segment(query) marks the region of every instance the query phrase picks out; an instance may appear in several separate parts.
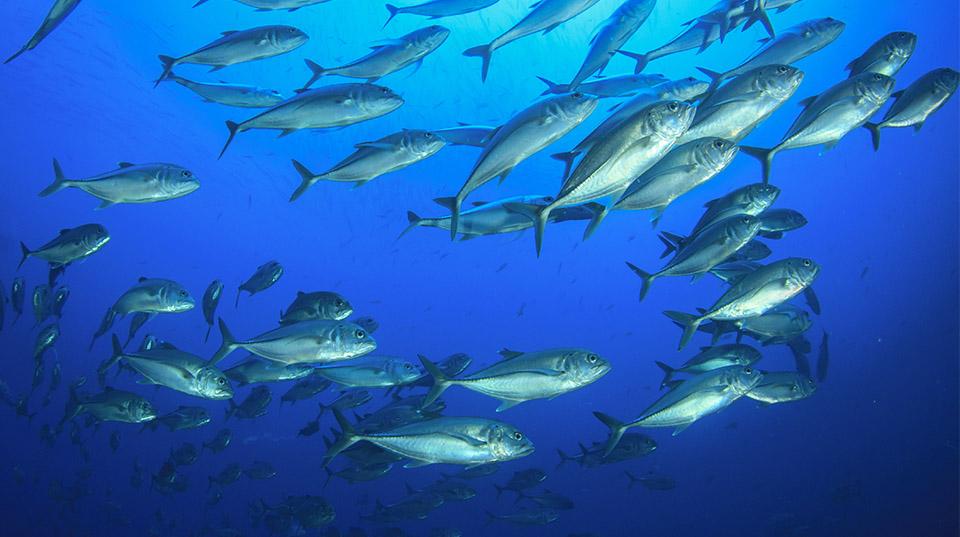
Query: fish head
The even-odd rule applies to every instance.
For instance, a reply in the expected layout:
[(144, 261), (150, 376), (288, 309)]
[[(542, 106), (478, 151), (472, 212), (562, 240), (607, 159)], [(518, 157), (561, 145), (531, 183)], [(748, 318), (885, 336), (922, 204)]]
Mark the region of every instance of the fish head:
[(449, 356), (437, 365), (447, 376), (452, 377), (460, 374), (469, 366), (472, 361), (472, 357), (464, 353), (456, 353)]
[(802, 23), (798, 34), (802, 39), (825, 43), (829, 43), (835, 40), (845, 30), (845, 23), (831, 17), (815, 19)]
[(799, 396), (798, 398), (805, 398), (811, 396), (816, 391), (817, 387), (816, 382), (812, 378), (798, 374), (796, 383), (792, 386), (791, 391)]
[(694, 99), (708, 91), (710, 83), (691, 77), (684, 78), (672, 81), (657, 87), (661, 90), (659, 95), (664, 99), (674, 99), (684, 101)]
[(815, 262), (808, 258), (791, 258), (786, 261), (786, 275), (791, 285), (795, 285), (802, 289), (809, 286), (816, 278), (820, 270), (820, 266)]
[(88, 251), (99, 249), (111, 239), (109, 233), (105, 227), (99, 224), (86, 224), (81, 227), (81, 240)]
[(137, 398), (131, 402), (128, 408), (130, 420), (134, 423), (142, 423), (151, 421), (157, 418), (158, 414), (153, 406), (148, 400), (141, 398)]
[(195, 306), (195, 300), (189, 292), (178, 283), (171, 281), (165, 281), (160, 290), (161, 300), (164, 312), (173, 313), (177, 313), (192, 310)]
[(917, 35), (913, 33), (904, 31), (896, 31), (888, 34), (882, 38), (882, 44), (884, 52), (892, 57), (901, 58), (905, 60), (912, 56), (917, 43)]
[(396, 359), (398, 360), (390, 360), (387, 365), (388, 372), (393, 380), (398, 384), (408, 384), (418, 379), (423, 376), (423, 372), (410, 361)]
[(549, 103), (547, 107), (548, 114), (556, 116), (562, 121), (569, 124), (578, 124), (586, 119), (596, 108), (600, 99), (596, 96), (578, 91), (578, 92), (563, 94), (548, 98)]
[(278, 25), (271, 28), (268, 35), (268, 38), (273, 46), (278, 50), (289, 51), (297, 48), (303, 45), (309, 40), (309, 36), (304, 32), (296, 27), (284, 25)]
[(526, 435), (514, 427), (504, 423), (495, 423), (489, 430), (488, 444), (497, 460), (510, 460), (522, 457), (533, 453), (534, 449), (533, 443), (528, 439)]
[(750, 366), (731, 366), (729, 371), (730, 375), (728, 381), (729, 385), (736, 393), (745, 394), (757, 386), (763, 380), (763, 374), (760, 370)]
[(695, 114), (696, 107), (688, 103), (676, 100), (671, 101), (659, 102), (647, 107), (647, 127), (654, 133), (664, 138), (671, 139), (679, 138), (689, 127)]
[(886, 101), (890, 96), (895, 86), (895, 80), (891, 77), (878, 73), (866, 72), (856, 76), (854, 81), (856, 94), (867, 101), (876, 105), (880, 105)]
[(217, 400), (232, 399), (234, 392), (232, 386), (229, 380), (223, 372), (213, 367), (204, 367), (198, 373), (197, 380), (199, 391), (205, 398)]
[(788, 226), (792, 229), (796, 229), (804, 226), (809, 222), (804, 215), (798, 211), (790, 209), (784, 209), (778, 212), (778, 219), (782, 221), (784, 225)]
[(933, 84), (934, 86), (933, 93), (940, 93), (950, 95), (956, 91), (959, 83), (960, 83), (960, 72), (950, 68), (941, 68), (933, 71), (934, 80)]
[(781, 100), (788, 98), (794, 94), (804, 78), (804, 72), (790, 65), (778, 64), (774, 64), (758, 68), (755, 72), (755, 77), (754, 81), (755, 87), (761, 91)]
[(451, 32), (448, 28), (440, 25), (433, 25), (411, 32), (405, 40), (416, 48), (422, 50), (433, 50), (440, 46), (449, 36)]
[(573, 351), (564, 357), (562, 367), (566, 373), (584, 383), (589, 383), (593, 382), (607, 374), (612, 368), (611, 364), (596, 353), (586, 350), (578, 350)]
[(717, 173), (727, 167), (732, 161), (738, 153), (739, 148), (734, 142), (716, 137), (707, 137), (694, 141), (697, 145), (695, 153), (696, 161), (700, 164)]
[(745, 187), (744, 195), (748, 204), (761, 210), (772, 205), (780, 194), (780, 189), (774, 185), (762, 183), (755, 183)]
[(374, 116), (384, 115), (398, 108), (405, 103), (403, 98), (387, 87), (371, 84), (361, 84), (362, 88), (358, 93), (356, 97), (356, 101), (363, 112), (369, 115)]
[(747, 214), (742, 214), (731, 217), (726, 220), (726, 232), (729, 236), (737, 241), (747, 241), (756, 235), (759, 231), (761, 227), (761, 218)]
[(168, 164), (163, 164), (158, 169), (158, 177), (159, 187), (162, 192), (168, 196), (173, 197), (178, 197), (186, 195), (196, 190), (200, 187), (200, 182), (192, 171), (176, 165)]
[(374, 338), (363, 328), (353, 323), (343, 323), (338, 328), (340, 335), (340, 340), (344, 350), (348, 350), (353, 357), (364, 355), (369, 353), (377, 348), (377, 344)]
[(738, 359), (742, 365), (749, 365), (758, 361), (763, 357), (760, 351), (753, 347), (748, 345), (740, 344), (737, 353)]
[(416, 155), (424, 157), (434, 154), (446, 145), (446, 141), (438, 134), (434, 132), (424, 130), (406, 129), (405, 128), (401, 142), (402, 147), (406, 148)]

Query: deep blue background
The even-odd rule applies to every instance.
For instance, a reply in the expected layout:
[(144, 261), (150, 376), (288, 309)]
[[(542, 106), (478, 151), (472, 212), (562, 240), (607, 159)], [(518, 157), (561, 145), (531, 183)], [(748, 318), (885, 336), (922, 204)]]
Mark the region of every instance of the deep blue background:
[[(484, 509), (508, 513), (513, 500), (495, 500), (491, 483), (530, 465), (553, 470), (557, 449), (605, 437), (593, 409), (628, 419), (653, 400), (660, 377), (654, 359), (678, 363), (694, 352), (675, 353), (678, 331), (659, 311), (707, 306), (722, 290), (716, 280), (663, 279), (641, 305), (637, 301), (638, 281), (622, 261), (656, 268), (660, 246), (644, 214), (612, 214), (589, 242), (580, 242), (582, 224), (550, 227), (542, 259), (534, 257), (532, 234), (451, 243), (443, 231), (419, 228), (397, 242), (407, 211), (440, 216), (443, 211), (429, 200), (456, 193), (476, 159), (475, 148), (448, 148), (427, 161), (354, 190), (346, 184), (319, 183), (294, 205), (286, 201), (299, 180), (288, 159), (296, 158), (318, 171), (340, 160), (355, 144), (404, 128), (443, 128), (461, 121), (498, 125), (541, 93), (535, 74), (563, 82), (576, 73), (594, 29), (619, 3), (605, 0), (545, 37), (530, 37), (495, 52), (488, 83), (480, 84), (479, 61), (461, 56), (462, 50), (490, 40), (525, 12), (530, 0), (505, 0), (483, 12), (440, 21), (454, 33), (414, 76), (402, 71), (380, 81), (403, 95), (407, 104), (389, 116), (339, 131), (298, 133), (280, 140), (264, 130), (241, 134), (221, 161), (215, 158), (227, 134), (223, 121), (249, 118), (250, 111), (210, 105), (172, 82), (151, 88), (160, 68), (156, 54), (182, 55), (227, 30), (276, 23), (296, 24), (312, 39), (292, 54), (207, 75), (200, 65), (176, 70), (189, 78), (259, 84), (289, 93), (308, 78), (304, 57), (329, 66), (363, 55), (371, 42), (429, 24), (417, 16), (399, 16), (383, 31), (383, 2), (339, 0), (293, 13), (259, 13), (231, 0), (140, 2), (87, 0), (41, 46), (0, 69), (0, 176), (0, 278), (8, 294), (19, 256), (18, 240), (36, 247), (65, 227), (93, 221), (106, 225), (114, 238), (101, 252), (66, 273), (72, 291), (57, 348), (66, 383), (91, 371), (110, 351), (105, 337), (90, 354), (85, 348), (105, 309), (140, 276), (174, 278), (200, 297), (209, 280), (220, 278), (228, 285), (220, 312), (239, 337), (269, 329), (297, 290), (336, 290), (381, 323), (378, 352), (408, 357), (468, 352), (482, 365), (501, 348), (589, 347), (613, 362), (614, 372), (595, 385), (552, 401), (530, 402), (499, 416), (525, 430), (537, 445), (537, 453), (476, 484), (482, 495), (470, 503), (445, 505), (425, 521), (404, 526), (416, 536), (434, 526), (456, 525), (467, 535), (530, 535), (529, 530), (500, 523), (484, 528)], [(831, 332), (831, 377), (809, 401), (763, 409), (746, 400), (674, 437), (667, 431), (652, 431), (661, 448), (646, 460), (600, 469), (551, 471), (547, 487), (576, 499), (577, 508), (535, 534), (662, 535), (957, 535), (958, 492), (958, 102), (955, 97), (915, 135), (911, 129), (885, 129), (882, 150), (874, 154), (865, 131), (852, 132), (836, 149), (821, 155), (818, 148), (785, 152), (774, 163), (773, 182), (784, 190), (776, 206), (800, 209), (811, 223), (772, 245), (775, 257), (810, 256), (824, 267), (816, 286), (825, 310), (811, 333), (815, 346), (821, 329)], [(38, 425), (59, 420), (66, 390), (30, 426), (0, 409), (0, 493), (5, 535), (54, 534), (134, 535), (151, 526), (156, 509), (177, 520), (177, 535), (226, 518), (247, 529), (246, 504), (259, 498), (275, 504), (285, 494), (322, 494), (336, 506), (338, 526), (356, 525), (375, 499), (399, 500), (405, 482), (423, 486), (447, 468), (396, 469), (384, 480), (352, 487), (336, 480), (323, 491), (322, 441), (293, 437), (316, 410), (312, 401), (279, 410), (280, 385), (267, 418), (231, 424), (235, 443), (221, 456), (204, 455), (188, 472), (192, 490), (172, 498), (129, 489), (128, 478), (135, 457), (154, 473), (167, 452), (182, 441), (199, 443), (223, 426), (222, 405), (139, 387), (164, 412), (186, 403), (208, 406), (215, 421), (200, 431), (137, 433), (139, 427), (106, 425), (90, 437), (93, 494), (65, 513), (46, 494), (50, 480), (72, 481), (82, 462), (64, 434), (52, 450), (37, 440)], [(845, 77), (844, 66), (884, 33), (904, 29), (920, 35), (915, 55), (898, 76), (900, 88), (934, 67), (958, 65), (956, 2), (805, 1), (772, 19), (779, 29), (813, 17), (834, 16), (849, 25), (837, 43), (798, 64), (807, 75), (794, 101), (819, 92)], [(73, 189), (42, 200), (35, 194), (52, 180), (51, 157), (58, 157), (69, 177), (87, 177), (113, 168), (116, 162), (174, 162), (192, 169), (203, 183), (199, 191), (175, 202), (94, 211), (97, 201)], [(562, 167), (546, 155), (570, 147), (603, 118), (599, 112), (576, 131), (518, 167), (503, 186), (486, 185), (473, 199), (557, 191)], [(683, 233), (696, 222), (704, 202), (760, 177), (757, 163), (742, 155), (721, 176), (670, 206), (660, 228)], [(652, 62), (647, 71), (683, 78), (700, 65), (722, 71), (752, 52), (763, 31), (758, 26), (696, 56), (688, 52)], [(626, 49), (642, 51), (661, 45), (713, 2), (663, 0)], [(276, 480), (234, 484), (218, 507), (204, 508), (206, 477), (231, 462), (257, 459), (271, 460), (279, 470)], [(12, 328), (2, 330), (3, 378), (19, 394), (29, 389), (33, 340), (29, 317)], [(5, 2), (0, 8), (0, 51), (10, 54), (27, 40), (45, 14), (48, 2)], [(201, 355), (213, 354), (220, 337), (202, 345), (204, 325), (200, 309), (151, 321), (146, 329)], [(287, 272), (275, 287), (232, 308), (235, 286), (269, 258), (283, 262)], [(493, 416), (496, 401), (456, 388), (447, 394), (448, 414)], [(796, 115), (792, 100), (746, 140), (751, 145), (773, 145)], [(622, 469), (673, 475), (679, 487), (665, 494), (627, 487)], [(785, 347), (765, 349), (764, 368), (792, 367)], [(31, 288), (46, 276), (41, 262), (32, 259), (19, 271)], [(132, 526), (119, 526), (104, 508), (113, 501)], [(106, 443), (112, 430), (122, 430), (122, 447), (113, 455)], [(25, 489), (14, 484), (11, 469), (16, 464), (30, 476)], [(616, 58), (607, 74), (632, 70), (631, 61)], [(117, 385), (136, 386), (127, 375)]]

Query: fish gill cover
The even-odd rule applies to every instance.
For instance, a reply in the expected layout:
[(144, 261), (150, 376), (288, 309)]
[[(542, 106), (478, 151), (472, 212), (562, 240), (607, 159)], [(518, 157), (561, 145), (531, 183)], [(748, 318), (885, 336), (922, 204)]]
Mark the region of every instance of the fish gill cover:
[(2, 535), (641, 536), (798, 536), (958, 535), (958, 142), (957, 3), (827, 2), (816, 0), (540, 0), (407, 0), (170, 0), (162, 2), (46, 1), (4, 3), (0, 95), (4, 149), (0, 223), (0, 336), (6, 360), (0, 378), (0, 498), (7, 508)]

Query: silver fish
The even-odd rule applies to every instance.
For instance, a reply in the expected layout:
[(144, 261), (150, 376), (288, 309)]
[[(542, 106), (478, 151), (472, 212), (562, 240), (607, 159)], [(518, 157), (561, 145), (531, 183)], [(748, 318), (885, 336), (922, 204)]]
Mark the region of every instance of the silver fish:
[(186, 79), (171, 72), (164, 80), (171, 80), (192, 91), (201, 97), (207, 102), (242, 108), (266, 108), (274, 106), (285, 100), (282, 94), (276, 90), (265, 89), (253, 86), (223, 83), (205, 83)]
[(255, 419), (261, 417), (266, 414), (267, 408), (272, 400), (272, 395), (269, 389), (265, 386), (256, 386), (250, 393), (238, 406), (231, 398), (229, 401), (229, 407), (225, 414), (225, 420), (229, 420), (233, 416), (243, 419)]
[(869, 119), (889, 98), (894, 86), (894, 79), (878, 73), (866, 72), (838, 83), (821, 94), (807, 99), (801, 102), (805, 107), (779, 143), (770, 149), (745, 146), (740, 147), (745, 153), (761, 161), (764, 181), (768, 182), (773, 158), (781, 151), (824, 144), (825, 149), (831, 149), (848, 133), (864, 125)]
[(766, 238), (777, 239), (781, 238), (784, 232), (799, 229), (807, 224), (807, 220), (800, 212), (790, 209), (767, 209), (758, 216), (761, 225), (759, 235)]
[(389, 13), (389, 19), (384, 23), (384, 28), (397, 14), (412, 14), (435, 19), (474, 12), (495, 5), (499, 0), (429, 0), (419, 4), (400, 7), (387, 3), (386, 8)]
[(223, 283), (219, 280), (214, 280), (209, 284), (204, 293), (202, 301), (202, 308), (205, 321), (208, 325), (208, 329), (205, 336), (204, 341), (208, 341), (210, 332), (214, 323), (215, 314), (223, 289)]
[(226, 377), (242, 386), (255, 383), (275, 382), (301, 379), (315, 373), (315, 368), (305, 364), (298, 364), (284, 365), (277, 362), (252, 357), (224, 371)]
[(422, 373), (413, 363), (399, 358), (383, 356), (369, 356), (341, 365), (323, 366), (316, 369), (315, 374), (348, 388), (369, 388), (398, 386), (410, 383), (421, 377)]
[[(569, 84), (569, 90), (576, 90), (584, 81), (597, 72), (601, 74), (616, 51), (622, 48), (625, 43), (635, 34), (651, 14), (656, 4), (656, 0), (625, 0), (608, 18), (590, 42), (590, 48), (580, 68)], [(584, 91), (590, 92), (587, 88), (580, 88)]]
[(180, 313), (192, 310), (195, 306), (195, 301), (188, 291), (180, 284), (174, 281), (165, 279), (141, 277), (136, 285), (132, 287), (122, 294), (112, 306), (107, 309), (100, 326), (91, 341), (90, 349), (98, 337), (106, 333), (112, 326), (117, 317), (122, 317), (128, 314), (141, 312), (149, 314), (166, 313)]
[(798, 372), (792, 371), (788, 372), (764, 372), (762, 381), (744, 395), (766, 405), (796, 401), (810, 397), (816, 390), (817, 386), (814, 380)]
[(568, 84), (557, 84), (541, 76), (536, 77), (548, 86), (542, 95), (551, 93), (558, 94), (573, 91), (579, 91), (602, 98), (623, 97), (631, 96), (669, 81), (663, 75), (657, 74), (652, 75), (634, 74), (627, 74), (608, 77), (604, 77), (582, 82), (574, 88)]
[(598, 102), (595, 97), (580, 93), (571, 93), (541, 99), (519, 112), (498, 129), (485, 145), (470, 175), (456, 196), (451, 221), (451, 238), (456, 238), (460, 210), (463, 200), (474, 190), (498, 176), (503, 180), (518, 164), (563, 136), (585, 120), (595, 109)]
[(238, 288), (235, 307), (238, 306), (240, 297), (242, 291), (246, 291), (252, 296), (273, 286), (282, 276), (284, 272), (283, 266), (277, 261), (271, 260), (258, 267), (254, 273), (244, 282)]
[(939, 68), (926, 73), (911, 84), (906, 89), (891, 94), (896, 99), (879, 123), (864, 123), (865, 127), (870, 130), (874, 149), (879, 149), (880, 141), (880, 129), (890, 127), (913, 127), (915, 131), (919, 131), (929, 116), (941, 108), (956, 91), (960, 80), (960, 73), (950, 68)]
[(85, 179), (77, 180), (67, 180), (58, 161), (54, 158), (53, 163), (55, 175), (54, 182), (39, 193), (40, 197), (46, 197), (65, 188), (77, 188), (101, 200), (100, 209), (119, 203), (150, 203), (175, 199), (191, 193), (199, 188), (200, 183), (191, 171), (177, 165), (160, 163), (138, 165), (121, 161), (118, 169)]
[(792, 257), (768, 264), (746, 275), (729, 288), (710, 308), (698, 315), (693, 315), (670, 311), (664, 313), (683, 327), (684, 331), (679, 346), (680, 350), (687, 344), (701, 323), (707, 320), (734, 321), (763, 314), (771, 309), (797, 295), (812, 283), (819, 273), (821, 267), (811, 260)]
[(861, 56), (851, 61), (846, 67), (852, 77), (865, 72), (871, 72), (883, 74), (891, 77), (895, 76), (911, 57), (915, 49), (917, 41), (917, 36), (911, 32), (898, 31), (889, 33), (870, 46)]
[(433, 402), (449, 387), (456, 385), (499, 399), (501, 403), (496, 411), (501, 412), (523, 402), (538, 399), (549, 399), (584, 387), (595, 382), (607, 374), (611, 369), (610, 363), (591, 351), (580, 349), (552, 349), (543, 351), (524, 353), (504, 349), (501, 354), (505, 359), (463, 378), (449, 378), (434, 364), (421, 355), (420, 361), (434, 380), (434, 384), (424, 401), (427, 405)]
[(596, 4), (599, 0), (540, 0), (531, 5), (531, 10), (526, 16), (505, 32), (486, 45), (477, 46), (464, 51), (465, 56), (482, 58), (482, 81), (486, 80), (492, 53), (496, 50), (516, 40), (542, 31), (544, 35), (550, 32), (563, 23), (575, 17)]
[(768, 209), (778, 197), (781, 189), (773, 185), (762, 183), (754, 183), (734, 190), (719, 198), (710, 201), (705, 204), (706, 210), (689, 235), (694, 237), (703, 229), (721, 220), (734, 216), (744, 214), (755, 216)]
[(445, 141), (438, 135), (430, 131), (409, 129), (369, 142), (363, 142), (355, 145), (356, 151), (327, 171), (320, 174), (314, 173), (297, 160), (291, 161), (303, 180), (290, 197), (291, 202), (302, 196), (310, 186), (321, 180), (344, 182), (354, 182), (357, 188), (382, 175), (400, 170), (430, 157), (444, 147)]
[(16, 277), (11, 284), (11, 296), (10, 298), (11, 306), (16, 315), (13, 322), (14, 323), (22, 316), (25, 297), (26, 284), (22, 277)]
[(54, 323), (44, 327), (37, 335), (35, 343), (33, 356), (34, 360), (38, 362), (42, 360), (42, 357), (45, 351), (53, 346), (60, 336), (60, 329), (58, 324)]
[(98, 422), (110, 421), (128, 423), (143, 423), (156, 419), (157, 414), (150, 402), (144, 398), (136, 394), (108, 387), (101, 393), (91, 396), (82, 396), (77, 393), (78, 384), (75, 383), (71, 388), (70, 395), (65, 414), (61, 420), (60, 425), (72, 419), (80, 413), (88, 413)]
[(296, 298), (281, 315), (280, 324), (284, 325), (311, 320), (344, 320), (353, 313), (352, 305), (342, 296), (336, 293), (323, 291), (313, 292), (306, 292), (298, 291)]
[(36, 257), (48, 262), (53, 267), (62, 267), (79, 260), (86, 258), (96, 252), (111, 239), (106, 228), (98, 224), (86, 224), (73, 228), (67, 228), (60, 230), (59, 235), (33, 251), (21, 242), (22, 257), (18, 268), (30, 257)]
[(211, 72), (231, 65), (273, 57), (289, 52), (305, 44), (310, 37), (304, 32), (292, 26), (270, 25), (239, 31), (225, 31), (220, 38), (192, 52), (177, 58), (164, 55), (158, 56), (163, 66), (163, 72), (157, 80), (155, 86), (168, 77), (175, 67), (182, 64), (198, 64), (212, 66)]
[(73, 11), (79, 4), (81, 0), (55, 0), (48, 13), (42, 22), (40, 27), (22, 48), (15, 53), (4, 62), (5, 64), (10, 62), (25, 52), (33, 49), (62, 23)]
[(691, 374), (695, 375), (721, 368), (738, 365), (743, 366), (751, 366), (762, 358), (761, 353), (755, 348), (745, 344), (735, 343), (705, 347), (701, 348), (701, 352), (688, 360), (679, 367), (675, 368), (657, 360), (656, 364), (665, 374), (660, 388), (671, 385), (673, 376), (679, 373)]
[(403, 99), (387, 88), (371, 84), (348, 83), (331, 85), (311, 90), (304, 91), (285, 101), (240, 123), (227, 121), (229, 136), (220, 154), (221, 158), (230, 145), (237, 133), (255, 129), (280, 130), (280, 138), (302, 129), (315, 129), (347, 126), (379, 117), (394, 111), (404, 103)]
[[(235, 1), (248, 6), (256, 8), (257, 11), (262, 11), (285, 10), (289, 12), (293, 12), (301, 8), (316, 5), (330, 1), (331, 0), (235, 0)], [(193, 7), (197, 7), (205, 3), (210, 0), (198, 0)]]
[(455, 127), (451, 127), (440, 129), (436, 129), (432, 131), (441, 137), (450, 145), (465, 145), (477, 147), (483, 147), (492, 135), (497, 129), (497, 127), (464, 124), (462, 123)]
[(313, 73), (310, 79), (304, 84), (303, 89), (307, 89), (322, 77), (333, 75), (354, 78), (366, 79), (366, 83), (372, 83), (387, 75), (415, 64), (419, 66), (425, 57), (440, 47), (450, 34), (450, 30), (437, 24), (408, 33), (400, 38), (386, 40), (372, 47), (373, 51), (365, 56), (342, 66), (331, 68), (325, 68), (310, 60), (305, 60), (307, 66)]
[(263, 358), (286, 364), (326, 363), (355, 358), (369, 353), (376, 349), (376, 341), (366, 331), (355, 324), (343, 321), (321, 320), (305, 321), (279, 327), (246, 341), (238, 341), (230, 332), (222, 318), (218, 320), (224, 342), (211, 360), (211, 365), (217, 363), (232, 351), (241, 348)]

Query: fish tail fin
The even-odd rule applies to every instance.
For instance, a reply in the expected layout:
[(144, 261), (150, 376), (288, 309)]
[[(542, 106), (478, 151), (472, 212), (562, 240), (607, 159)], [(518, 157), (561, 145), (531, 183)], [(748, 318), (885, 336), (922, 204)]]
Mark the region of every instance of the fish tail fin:
[(717, 89), (722, 82), (726, 78), (724, 74), (706, 68), (700, 67), (696, 67), (699, 71), (711, 79), (710, 85), (705, 93), (710, 93)]
[(322, 488), (325, 489), (328, 485), (332, 478), (333, 478), (334, 474), (333, 472), (329, 467), (325, 466), (324, 469), (327, 475), (327, 476), (324, 481)]
[(652, 283), (656, 276), (643, 270), (629, 262), (626, 262), (627, 266), (639, 277), (641, 278), (641, 287), (639, 295), (639, 300), (642, 301), (647, 294)]
[(209, 339), (209, 338), (212, 328), (213, 325), (212, 324), (208, 324), (208, 330), (207, 330), (205, 335), (204, 342), (205, 344)]
[(53, 158), (53, 167), (55, 175), (54, 182), (39, 193), (39, 197), (45, 197), (57, 192), (66, 187), (70, 186), (69, 182), (66, 178), (57, 159)]
[(547, 89), (542, 92), (541, 95), (545, 95), (553, 93), (557, 94), (566, 92), (569, 86), (562, 84), (558, 84), (544, 77), (538, 76), (536, 77), (547, 86)]
[(574, 151), (563, 152), (552, 154), (551, 158), (563, 162), (565, 167), (563, 175), (564, 180), (568, 177), (573, 167), (574, 162), (579, 153)]
[(642, 72), (646, 67), (649, 61), (648, 55), (646, 54), (635, 53), (618, 49), (614, 52), (619, 53), (632, 59), (636, 62), (634, 70), (634, 74), (638, 74)]
[(678, 324), (684, 329), (678, 346), (678, 350), (682, 350), (689, 342), (698, 329), (704, 318), (695, 315), (674, 311), (665, 311), (664, 314)]
[(5, 63), (3, 64), (7, 64), (11, 62), (29, 49), (27, 46), (24, 46), (3, 62)]
[(105, 385), (107, 371), (120, 360), (124, 353), (119, 340), (116, 334), (112, 334), (112, 353), (111, 357), (104, 361), (98, 368), (98, 379), (101, 385)]
[(474, 57), (480, 57), (482, 60), (482, 82), (486, 80), (488, 74), (491, 57), (493, 51), (491, 46), (489, 44), (472, 47), (463, 52), (463, 56)]
[(218, 318), (218, 323), (222, 338), (222, 343), (220, 347), (213, 356), (210, 361), (210, 365), (216, 364), (239, 346), (235, 338), (222, 318)]
[(655, 361), (656, 365), (664, 372), (664, 377), (661, 383), (661, 389), (670, 383), (676, 370), (670, 366), (660, 361)]
[(323, 466), (326, 466), (340, 453), (360, 440), (350, 423), (339, 409), (333, 408), (332, 410), (337, 421), (341, 429), (341, 434), (330, 448), (324, 456), (325, 461)]
[(592, 208), (593, 215), (584, 231), (583, 238), (584, 241), (590, 238), (600, 224), (610, 212), (609, 207), (601, 205), (600, 210), (593, 210)]
[(302, 89), (307, 89), (318, 80), (326, 74), (327, 70), (315, 62), (308, 59), (304, 59), (305, 63), (312, 73), (311, 77), (304, 85)]
[(174, 66), (176, 63), (176, 59), (172, 57), (164, 55), (159, 55), (158, 57), (161, 62), (163, 66), (163, 70), (161, 74), (155, 82), (155, 89), (159, 84), (159, 83), (167, 79), (170, 75)]
[(68, 392), (68, 401), (66, 405), (64, 414), (57, 426), (57, 433), (63, 430), (62, 429), (63, 424), (72, 419), (80, 412), (80, 401), (77, 392), (78, 388), (85, 383), (85, 378), (81, 377), (70, 385)]
[(631, 473), (629, 471), (625, 470), (624, 472), (626, 476), (629, 480), (628, 488), (632, 488), (635, 483), (641, 480), (635, 476)]
[(210, 0), (199, 0), (191, 7), (195, 8), (205, 3)]
[(451, 198), (452, 203), (450, 207), (451, 213), (450, 228), (451, 236), (451, 240), (455, 239), (458, 232), (459, 220), (463, 199), (458, 192), (457, 197)]
[(549, 217), (554, 207), (553, 205), (541, 206), (522, 203), (508, 203), (504, 205), (508, 210), (523, 214), (532, 220), (535, 225), (535, 239), (537, 255), (539, 258), (542, 248), (542, 240)]
[(20, 244), (22, 256), (17, 268), (21, 268), (31, 254), (31, 250), (21, 241)]
[(407, 233), (414, 228), (422, 225), (422, 218), (412, 211), (407, 211), (408, 226), (398, 235), (398, 239)]
[(434, 383), (423, 400), (422, 407), (430, 406), (446, 389), (450, 387), (453, 383), (437, 366), (423, 355), (418, 355), (419, 360), (429, 375), (433, 378)]
[(232, 142), (234, 138), (239, 131), (239, 124), (233, 121), (227, 120), (226, 125), (229, 131), (228, 139), (226, 141), (218, 157), (218, 161), (223, 156), (225, 152)]
[(557, 448), (557, 452), (560, 458), (560, 460), (554, 469), (560, 469), (567, 461), (571, 461), (575, 460), (575, 458), (567, 454), (561, 449)]
[(608, 415), (598, 411), (593, 412), (594, 416), (610, 429), (610, 434), (604, 452), (604, 457), (608, 456), (618, 444), (628, 427), (628, 425)]
[(301, 183), (293, 193), (288, 201), (293, 202), (303, 195), (310, 186), (316, 181), (317, 175), (315, 174), (299, 161), (292, 159), (291, 162), (301, 178)]
[(389, 3), (385, 6), (389, 13), (389, 16), (382, 28), (385, 28), (400, 11), (400, 8)]
[(880, 147), (880, 140), (881, 130), (878, 124), (870, 122), (868, 122), (863, 125), (871, 134), (871, 139), (874, 151), (878, 151)]
[(772, 161), (775, 155), (778, 150), (775, 148), (768, 148), (770, 149), (750, 146), (740, 146), (740, 150), (746, 154), (760, 161), (762, 166), (762, 173), (763, 181), (765, 184), (769, 183)]

